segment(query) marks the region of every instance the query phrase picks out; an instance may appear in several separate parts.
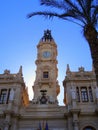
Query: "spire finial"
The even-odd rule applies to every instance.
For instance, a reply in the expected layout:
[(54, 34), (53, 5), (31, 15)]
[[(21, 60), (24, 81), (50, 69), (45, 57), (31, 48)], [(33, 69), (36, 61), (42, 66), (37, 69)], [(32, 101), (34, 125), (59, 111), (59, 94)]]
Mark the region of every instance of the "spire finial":
[(70, 70), (69, 64), (67, 64), (67, 67), (66, 72), (69, 72)]
[(22, 77), (22, 66), (20, 66), (19, 73)]
[(94, 65), (92, 63), (92, 70), (94, 73), (95, 68), (94, 70)]

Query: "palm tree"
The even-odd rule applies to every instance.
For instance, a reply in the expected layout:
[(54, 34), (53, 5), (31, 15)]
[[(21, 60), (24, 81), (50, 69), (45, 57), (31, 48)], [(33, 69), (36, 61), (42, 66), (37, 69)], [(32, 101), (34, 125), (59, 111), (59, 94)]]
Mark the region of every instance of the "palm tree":
[[(61, 19), (70, 21), (75, 23), (79, 25), (83, 30), (83, 32), (84, 36), (88, 43), (90, 48), (91, 54), (92, 59), (96, 77), (97, 85), (98, 87), (98, 30), (97, 32), (98, 26), (98, 0), (40, 0), (40, 4), (51, 8), (51, 11), (42, 11), (34, 12), (30, 14), (28, 14), (28, 18), (29, 18), (36, 15), (42, 15), (46, 17), (46, 18), (50, 18), (57, 17)], [(56, 10), (55, 12), (53, 8), (56, 8)]]

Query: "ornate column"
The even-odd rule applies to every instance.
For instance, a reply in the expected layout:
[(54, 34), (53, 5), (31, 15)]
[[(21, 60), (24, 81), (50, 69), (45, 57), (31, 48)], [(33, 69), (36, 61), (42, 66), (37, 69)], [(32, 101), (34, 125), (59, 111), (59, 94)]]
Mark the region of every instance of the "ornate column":
[(96, 101), (98, 106), (98, 87), (96, 87), (95, 91), (96, 97)]
[(71, 91), (72, 101), (72, 108), (76, 108), (77, 104), (76, 103), (76, 91), (75, 87), (72, 87)]
[(79, 130), (78, 123), (78, 121), (75, 121), (73, 122), (74, 130)]
[(15, 115), (14, 120), (13, 118), (14, 125), (12, 126), (12, 130), (17, 130), (18, 128), (17, 129), (18, 125), (18, 116), (20, 115)]
[(80, 111), (80, 110), (77, 105), (77, 102), (76, 91), (75, 87), (72, 87), (71, 91), (72, 101), (72, 107), (70, 111), (71, 111), (73, 118), (73, 129), (75, 130), (79, 130), (79, 122), (78, 115)]
[(10, 115), (7, 115), (4, 123), (4, 130), (9, 130), (10, 124), (11, 126), (10, 119)]
[(79, 125), (78, 115), (79, 111), (78, 110), (74, 110), (73, 113), (73, 124), (74, 130), (79, 130), (79, 128), (78, 123)]
[(5, 113), (6, 116), (4, 124), (4, 130), (9, 130), (9, 128), (11, 124), (10, 121), (11, 123), (11, 116), (13, 113), (12, 107), (13, 105), (14, 94), (14, 90), (12, 89), (11, 88), (9, 99), (8, 106), (4, 113)]

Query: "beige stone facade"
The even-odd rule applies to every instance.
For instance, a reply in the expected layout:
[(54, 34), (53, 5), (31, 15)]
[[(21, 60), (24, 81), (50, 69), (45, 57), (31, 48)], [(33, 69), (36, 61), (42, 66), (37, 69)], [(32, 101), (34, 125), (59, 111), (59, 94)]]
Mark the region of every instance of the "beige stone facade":
[(11, 74), (9, 70), (5, 70), (3, 74), (0, 74), (0, 130), (98, 130), (98, 89), (96, 85), (96, 81), (95, 76), (94, 69), (92, 66), (92, 71), (87, 71), (82, 67), (81, 66), (77, 72), (75, 72), (71, 71), (69, 65), (67, 65), (66, 74), (65, 78), (63, 82), (64, 90), (64, 101), (65, 105), (63, 106), (59, 106), (58, 103), (57, 97), (60, 91), (60, 87), (58, 82), (57, 79), (58, 73), (57, 62), (58, 64), (57, 57), (57, 46), (51, 34), (51, 30), (46, 30), (43, 36), (39, 42), (37, 47), (37, 51), (36, 68), (37, 66), (36, 73), (36, 78), (33, 87), (34, 96), (31, 102), (30, 100), (29, 100), (27, 88), (24, 82), (23, 76), (22, 73), (22, 67), (20, 67), (19, 72), (15, 74)]

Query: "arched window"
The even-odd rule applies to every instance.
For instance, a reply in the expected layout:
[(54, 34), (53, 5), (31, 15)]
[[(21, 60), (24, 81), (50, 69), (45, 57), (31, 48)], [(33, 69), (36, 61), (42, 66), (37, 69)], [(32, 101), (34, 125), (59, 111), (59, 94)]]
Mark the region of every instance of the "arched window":
[(83, 129), (84, 130), (94, 130), (96, 129), (90, 126), (88, 126)]

